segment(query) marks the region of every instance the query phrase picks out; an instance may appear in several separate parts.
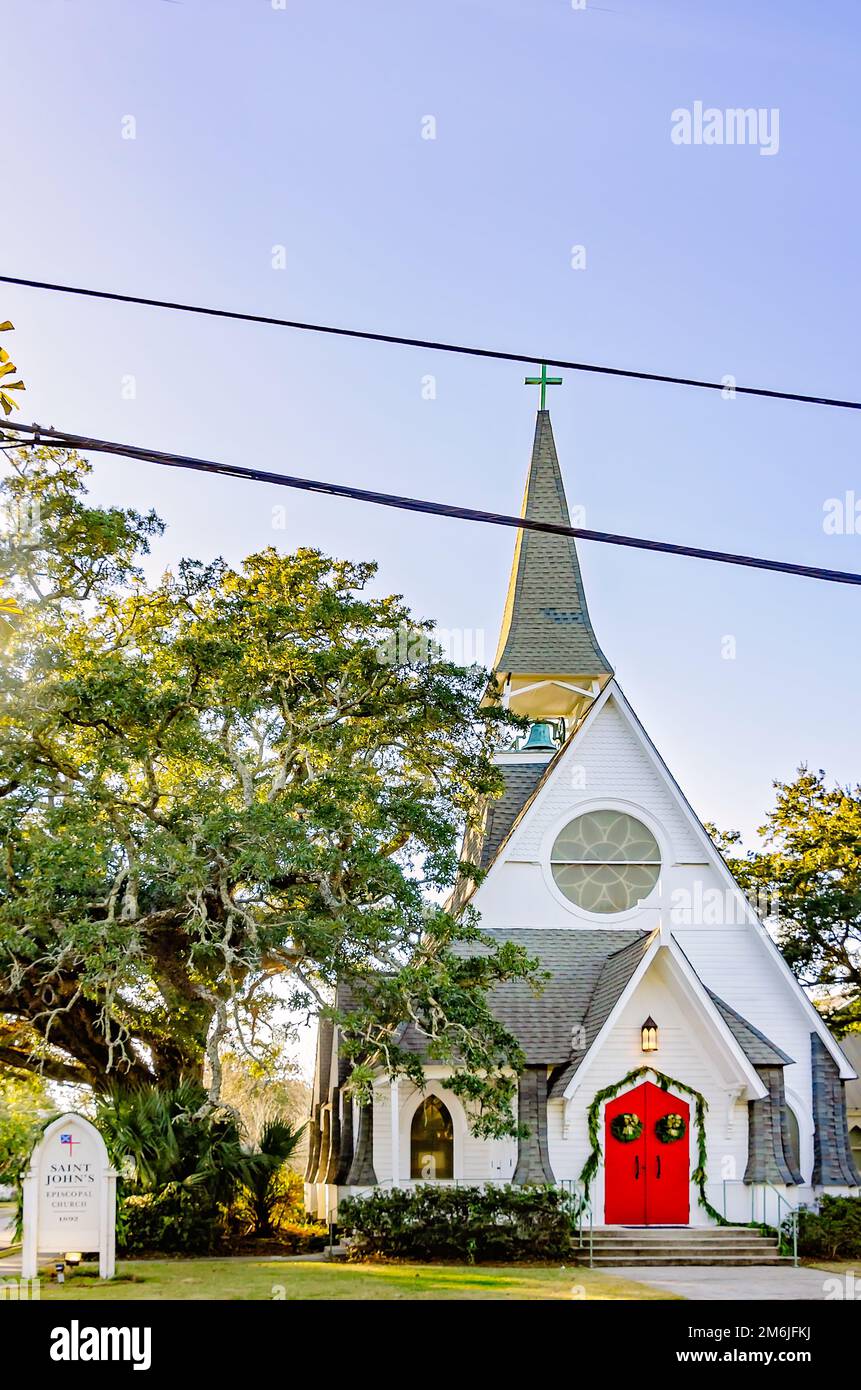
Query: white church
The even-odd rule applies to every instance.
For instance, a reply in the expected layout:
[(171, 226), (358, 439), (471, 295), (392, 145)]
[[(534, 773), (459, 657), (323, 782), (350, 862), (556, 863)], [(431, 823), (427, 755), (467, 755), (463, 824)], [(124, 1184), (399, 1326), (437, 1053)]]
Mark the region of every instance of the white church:
[[(857, 1075), (781, 956), (629, 704), (592, 630), (574, 539), (536, 531), (519, 531), (494, 669), (505, 703), (532, 722), (522, 746), (495, 755), (506, 783), (503, 795), (486, 806), (481, 835), (464, 845), (463, 857), (487, 870), (479, 886), (464, 882), (452, 902), (474, 907), (488, 936), (524, 943), (551, 977), (539, 999), (519, 981), (501, 986), (490, 996), (493, 1011), (517, 1036), (528, 1063), (518, 1082), (518, 1111), (530, 1134), (519, 1139), (485, 1140), (471, 1136), (465, 1106), (447, 1089), (447, 1068), (427, 1063), (425, 1090), (379, 1073), (372, 1104), (358, 1107), (345, 1092), (337, 1027), (323, 1017), (319, 1027), (306, 1184), (308, 1210), (335, 1220), (339, 1198), (359, 1192), (426, 1182), (570, 1184), (585, 1197), (594, 1227), (698, 1226), (777, 1219), (826, 1193), (857, 1193), (859, 1183), (847, 1123), (845, 1083)], [(522, 511), (527, 519), (567, 525), (570, 520), (548, 412), (539, 410)], [(402, 1027), (399, 1043), (421, 1054), (424, 1040), (413, 1025)]]

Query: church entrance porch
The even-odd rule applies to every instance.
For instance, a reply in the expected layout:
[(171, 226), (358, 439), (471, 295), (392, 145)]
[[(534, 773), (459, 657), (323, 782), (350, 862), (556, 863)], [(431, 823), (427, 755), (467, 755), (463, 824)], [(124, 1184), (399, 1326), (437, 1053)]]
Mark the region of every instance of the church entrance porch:
[(687, 1225), (690, 1218), (690, 1115), (688, 1103), (650, 1082), (646, 1081), (608, 1102), (605, 1112), (605, 1221), (607, 1225), (653, 1226), (658, 1225)]

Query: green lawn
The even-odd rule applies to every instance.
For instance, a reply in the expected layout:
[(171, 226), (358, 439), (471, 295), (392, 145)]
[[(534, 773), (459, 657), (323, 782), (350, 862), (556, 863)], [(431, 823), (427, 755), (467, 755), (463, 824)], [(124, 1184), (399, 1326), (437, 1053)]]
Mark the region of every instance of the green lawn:
[(266, 1300), (279, 1299), (426, 1300), (503, 1299), (558, 1300), (584, 1299), (600, 1300), (661, 1299), (672, 1296), (601, 1271), (569, 1267), (523, 1266), (496, 1267), (405, 1264), (353, 1265), (312, 1262), (282, 1262), (261, 1260), (172, 1260), (120, 1262), (114, 1281), (101, 1281), (84, 1265), (61, 1286), (46, 1280), (42, 1285), (43, 1300)]
[(860, 1287), (861, 1285), (861, 1259), (847, 1260), (827, 1260), (810, 1257), (801, 1259), (800, 1263), (805, 1266), (831, 1273), (840, 1274), (854, 1273)]

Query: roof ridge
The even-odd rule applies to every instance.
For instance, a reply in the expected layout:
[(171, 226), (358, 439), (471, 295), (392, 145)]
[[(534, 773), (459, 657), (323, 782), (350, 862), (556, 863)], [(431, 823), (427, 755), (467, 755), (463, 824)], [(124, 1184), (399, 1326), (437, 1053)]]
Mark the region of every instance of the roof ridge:
[[(621, 954), (632, 947), (641, 943), (645, 944), (645, 938), (650, 938), (660, 934), (660, 927), (655, 927), (650, 931), (644, 928), (640, 930), (637, 940), (628, 943), (608, 955), (607, 961), (611, 960), (617, 955)], [(638, 930), (635, 927), (630, 930)]]

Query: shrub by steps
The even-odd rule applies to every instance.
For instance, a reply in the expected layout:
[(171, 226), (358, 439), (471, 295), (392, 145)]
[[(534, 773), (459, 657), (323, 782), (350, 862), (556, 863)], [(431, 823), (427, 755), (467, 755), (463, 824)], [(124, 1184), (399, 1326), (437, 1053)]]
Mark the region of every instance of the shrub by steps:
[(349, 1241), (350, 1257), (354, 1259), (374, 1255), (405, 1258), (487, 1261), (571, 1259), (571, 1203), (567, 1195), (556, 1188), (507, 1186), (489, 1188), (427, 1184), (411, 1189), (377, 1190), (366, 1197), (348, 1199), (339, 1206), (339, 1225)]

